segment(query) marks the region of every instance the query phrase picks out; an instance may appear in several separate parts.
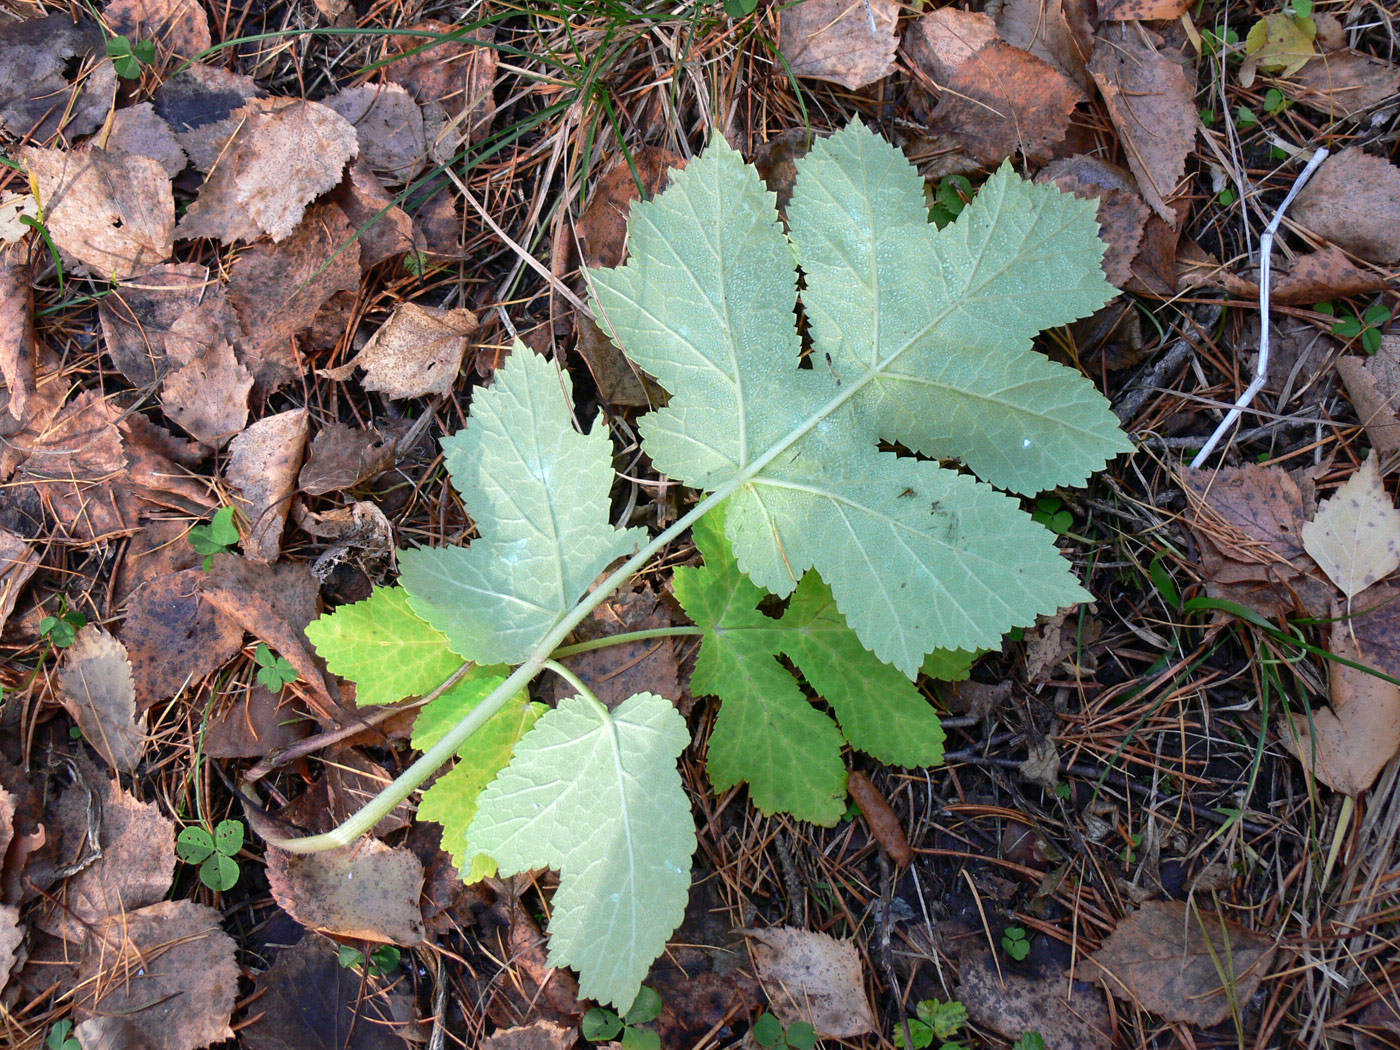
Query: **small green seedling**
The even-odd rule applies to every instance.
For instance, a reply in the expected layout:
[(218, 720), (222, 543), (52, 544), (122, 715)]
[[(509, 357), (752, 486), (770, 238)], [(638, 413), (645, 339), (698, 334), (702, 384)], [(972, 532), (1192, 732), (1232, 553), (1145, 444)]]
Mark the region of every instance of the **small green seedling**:
[(1291, 6), (1293, 14), (1299, 18), (1310, 18), (1314, 9), (1314, 4), (1313, 0), (1294, 0)]
[(1237, 191), (1232, 187), (1225, 187), (1218, 195), (1217, 200), (1224, 206), (1228, 206), (1232, 205), (1239, 199)]
[(660, 1050), (661, 1045), (659, 1033), (639, 1027), (656, 1020), (662, 1012), (661, 996), (651, 987), (643, 985), (629, 1010), (621, 1017), (613, 1011), (602, 1007), (593, 1007), (584, 1014), (581, 1027), (583, 1037), (591, 1042), (606, 1042), (614, 1039), (621, 1032), (621, 1046), (626, 1050)]
[(40, 621), (39, 632), (54, 648), (66, 648), (75, 644), (77, 631), (86, 625), (87, 621), (85, 616), (82, 612), (70, 609), (65, 598), (60, 596), (59, 612), (53, 616), (46, 616)]
[(939, 183), (937, 189), (932, 192), (929, 210), (929, 220), (941, 229), (953, 222), (972, 199), (974, 192), (971, 182), (963, 175), (953, 175), (944, 178)]
[(82, 1050), (82, 1046), (76, 1038), (71, 1035), (75, 1023), (70, 1020), (63, 1020), (55, 1023), (50, 1030), (46, 1039), (47, 1050)]
[(1012, 1046), (1011, 1050), (1046, 1050), (1046, 1044), (1042, 1035), (1037, 1031), (1030, 1031), (1023, 1034)]
[(184, 829), (177, 838), (176, 853), (185, 863), (200, 864), (199, 877), (206, 886), (218, 892), (224, 892), (236, 885), (240, 872), (236, 856), (242, 848), (244, 840), (244, 825), (235, 819), (225, 819), (215, 826), (213, 833), (201, 826), (193, 825)]
[(758, 0), (724, 0), (723, 6), (726, 13), (733, 18), (741, 18), (746, 17), (754, 12), (758, 5)]
[[(939, 1040), (941, 1047), (946, 1050), (955, 1045), (948, 1042), (967, 1021), (967, 1009), (957, 1000), (946, 1002), (935, 999), (920, 1001), (916, 1007), (916, 1017), (908, 1020), (909, 1032), (912, 1042), (912, 1050), (921, 1050), (932, 1045), (935, 1039)], [(895, 1032), (896, 1047), (905, 1048), (904, 1026), (898, 1025)]]
[(1376, 303), (1366, 309), (1360, 317), (1353, 314), (1344, 317), (1332, 326), (1331, 332), (1335, 337), (1349, 341), (1359, 338), (1362, 346), (1368, 354), (1376, 354), (1382, 345), (1382, 334), (1381, 329), (1391, 318), (1391, 311), (1383, 303)]
[(1057, 536), (1063, 536), (1068, 533), (1073, 524), (1073, 516), (1071, 511), (1065, 508), (1063, 500), (1058, 497), (1040, 497), (1035, 504), (1036, 508), (1032, 514), (1032, 519), (1048, 529)]
[(430, 265), (428, 257), (424, 252), (410, 251), (403, 257), (402, 266), (405, 273), (417, 278), (423, 277)]
[(203, 568), (206, 573), (211, 570), (214, 555), (227, 552), (241, 540), (234, 518), (234, 511), (232, 507), (224, 507), (217, 511), (209, 523), (192, 526), (187, 535), (188, 540), (195, 551), (205, 555)]
[(1258, 125), (1259, 121), (1257, 116), (1252, 109), (1243, 105), (1237, 107), (1235, 114), (1235, 125), (1237, 129), (1243, 130), (1250, 127), (1254, 127)]
[(1266, 93), (1264, 101), (1264, 110), (1271, 115), (1277, 115), (1292, 105), (1278, 88), (1270, 88)]
[(753, 1025), (752, 1033), (755, 1041), (766, 1050), (783, 1050), (787, 1048), (794, 1050), (813, 1050), (816, 1044), (816, 1034), (813, 1026), (806, 1022), (796, 1022), (785, 1029), (781, 1022), (774, 1014), (764, 1012)]
[[(1221, 29), (1204, 29), (1201, 34), (1203, 52), (1207, 54), (1218, 54), (1224, 52), (1229, 52), (1237, 48), (1240, 43), (1240, 38), (1235, 29), (1228, 27)], [(1230, 57), (1238, 57), (1236, 54)]]
[(1169, 607), (1178, 608), (1181, 603), (1180, 593), (1165, 563), (1167, 552), (1159, 551), (1154, 556), (1149, 565), (1148, 572), (1154, 586)]
[(401, 952), (396, 946), (386, 944), (375, 948), (369, 955), (367, 960), (363, 951), (347, 946), (340, 946), (338, 952), (338, 962), (342, 968), (351, 969), (367, 967), (369, 975), (382, 978), (387, 977), (401, 962)]
[(118, 76), (124, 79), (136, 79), (140, 77), (142, 68), (153, 63), (156, 56), (156, 50), (154, 42), (150, 40), (140, 40), (132, 41), (117, 35), (106, 42), (106, 55), (113, 59), (114, 69)]
[(1207, 108), (1202, 108), (1199, 113), (1201, 121), (1204, 126), (1209, 127), (1213, 125), (1217, 119), (1217, 115), (1214, 110)]
[(259, 667), (256, 676), (257, 681), (271, 693), (278, 693), (287, 685), (297, 681), (298, 673), (286, 659), (273, 653), (265, 643), (260, 643), (255, 653), (255, 660)]
[(1020, 962), (1026, 959), (1032, 949), (1024, 928), (1012, 926), (1005, 929), (1001, 941), (1002, 948), (1013, 961)]
[(1130, 844), (1124, 847), (1120, 854), (1120, 859), (1125, 866), (1136, 863), (1138, 859), (1137, 848), (1141, 846), (1142, 838), (1140, 834), (1134, 833), (1129, 835)]

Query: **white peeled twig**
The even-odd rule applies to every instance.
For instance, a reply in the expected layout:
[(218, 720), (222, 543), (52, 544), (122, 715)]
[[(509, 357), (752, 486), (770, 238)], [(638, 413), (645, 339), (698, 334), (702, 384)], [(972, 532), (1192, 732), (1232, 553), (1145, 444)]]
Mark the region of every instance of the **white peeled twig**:
[(1223, 419), (1191, 463), (1192, 469), (1199, 468), (1263, 386), (1266, 381), (1270, 348), (1271, 251), (1273, 240), (1285, 212), (1315, 170), (1329, 155), (1327, 148), (1319, 148), (1297, 178), (1261, 237), (1259, 246), (1260, 258), (1259, 288), (1260, 330), (1259, 354), (1255, 377)]

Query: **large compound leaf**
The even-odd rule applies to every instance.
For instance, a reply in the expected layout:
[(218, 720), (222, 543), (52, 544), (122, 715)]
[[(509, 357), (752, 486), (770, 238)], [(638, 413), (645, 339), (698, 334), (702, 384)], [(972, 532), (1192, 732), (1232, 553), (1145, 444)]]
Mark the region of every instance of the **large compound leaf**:
[[(760, 588), (787, 596), (809, 568), (817, 568), (864, 645), (911, 677), (934, 647), (971, 650), (998, 645), (1004, 631), (1087, 597), (1054, 547), (1052, 536), (993, 488), (931, 462), (877, 451), (879, 441), (893, 441), (932, 456), (958, 456), (994, 483), (1025, 492), (1079, 480), (1129, 445), (1103, 399), (1085, 379), (1028, 349), (1036, 331), (1090, 313), (1114, 294), (1102, 275), (1094, 205), (999, 171), (953, 226), (940, 233), (925, 220), (921, 180), (897, 150), (855, 123), (815, 147), (799, 164), (789, 242), (759, 177), (719, 138), (664, 193), (632, 210), (627, 265), (593, 273), (597, 312), (625, 351), (673, 393), (668, 405), (641, 420), (644, 446), (659, 469), (696, 488), (735, 487), (726, 528), (740, 566)], [(798, 368), (794, 250), (807, 278), (803, 301), (814, 335), (811, 369)]]
[(690, 886), (690, 859), (696, 845), (689, 804), (674, 759), (690, 741), (685, 722), (667, 699), (647, 693), (633, 695), (611, 713), (595, 702), (571, 696), (540, 718), (533, 731), (517, 746), (510, 763), (479, 797), (479, 811), (465, 834), (470, 847), (492, 856), (506, 875), (546, 865), (560, 872), (560, 885), (552, 900), (549, 963), (579, 970), (581, 996), (614, 1004), (622, 1012), (630, 1006), (646, 973), (683, 916)]
[(570, 378), (518, 341), (489, 388), (475, 394), (467, 427), (442, 441), (448, 470), (481, 534), (469, 547), (425, 548), (400, 552), (401, 578), (413, 610), (445, 635), (454, 653), (482, 664), (523, 662), (559, 619), (574, 607), (600, 572), (614, 559), (633, 552), (646, 538), (643, 530), (617, 530), (609, 522), (609, 495), (613, 480), (611, 444), (605, 427), (596, 421), (588, 436), (575, 431), (570, 417)]
[(678, 568), (674, 575), (675, 593), (689, 616), (705, 630), (692, 679), (692, 692), (719, 696), (723, 702), (710, 740), (706, 768), (716, 791), (747, 781), (752, 802), (766, 814), (782, 811), (820, 825), (833, 826), (845, 811), (846, 777), (841, 752), (843, 733), (807, 700), (793, 675), (777, 661), (785, 654), (837, 713), (846, 741), (887, 763), (912, 766), (937, 764), (942, 759), (944, 734), (935, 711), (904, 675), (866, 650), (835, 607), (829, 590), (814, 571), (803, 578), (781, 619), (770, 618), (757, 608), (766, 595), (738, 569), (724, 534), (724, 514), (716, 510), (694, 526), (694, 540), (705, 561), (703, 568)]

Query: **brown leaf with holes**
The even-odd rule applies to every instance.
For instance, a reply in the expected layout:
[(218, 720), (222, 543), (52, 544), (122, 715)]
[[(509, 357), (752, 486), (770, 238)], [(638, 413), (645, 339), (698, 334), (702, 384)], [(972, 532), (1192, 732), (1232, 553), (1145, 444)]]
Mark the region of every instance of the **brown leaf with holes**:
[(1027, 52), (999, 41), (984, 46), (959, 66), (947, 84), (934, 113), (929, 129), (959, 141), (968, 155), (987, 168), (1019, 152), (1034, 158), (1048, 157), (1054, 145), (1064, 140), (1070, 116), (1083, 96), (1077, 86), (1054, 67)]
[(112, 0), (103, 9), (103, 21), (114, 34), (133, 40), (153, 40), (166, 53), (188, 58), (211, 47), (211, 37), (207, 15), (197, 0)]
[(145, 742), (144, 717), (138, 722), (131, 665), (123, 644), (101, 627), (90, 625), (79, 630), (75, 642), (66, 652), (58, 673), (59, 699), (83, 733), (85, 739), (111, 767), (121, 772), (131, 773), (140, 759)]
[(162, 575), (144, 584), (127, 599), (126, 616), (118, 635), (129, 653), (138, 711), (144, 711), (189, 686), (196, 686), (208, 675), (219, 668), (242, 648), (244, 628), (199, 594), (202, 569), (191, 569)]
[(1210, 1026), (1230, 1018), (1232, 1005), (1248, 1002), (1269, 970), (1275, 951), (1274, 938), (1248, 929), (1200, 905), (1179, 902), (1149, 901), (1122, 921), (1089, 961), (1089, 973), (1115, 997), (1135, 1004), (1170, 1021)]
[(420, 171), (426, 162), (428, 151), (425, 139), (422, 113), (410, 94), (401, 85), (390, 84), (368, 84), (347, 88), (323, 100), (324, 105), (342, 116), (352, 125), (356, 133), (360, 159), (388, 185), (405, 185)]
[(1007, 1040), (1015, 1040), (1028, 1031), (1040, 1032), (1045, 1046), (1063, 1050), (1109, 1050), (1114, 1045), (1107, 1001), (1097, 986), (1082, 980), (1069, 980), (1063, 970), (1026, 973), (1006, 965), (1004, 958), (999, 969), (989, 953), (984, 950), (967, 954), (959, 960), (957, 998), (966, 1007), (970, 1020), (997, 1033)]
[(48, 820), (48, 833), (59, 837), (59, 864), (69, 864), (92, 857), (94, 831), (102, 853), (52, 891), (51, 908), (34, 914), (35, 927), (75, 943), (85, 942), (95, 924), (111, 917), (119, 918), (162, 899), (169, 892), (175, 868), (174, 823), (162, 814), (158, 802), (140, 802), (123, 790), (116, 779), (107, 779), (88, 763), (88, 772), (82, 772), (84, 763), (78, 762), (78, 781), (63, 791)]
[(304, 100), (252, 99), (230, 117), (232, 136), (176, 231), (179, 239), (214, 237), (227, 244), (268, 234), (275, 242), (290, 237), (315, 199), (338, 184), (348, 162), (358, 153), (356, 130), (346, 119), (323, 104)]
[(1344, 356), (1337, 359), (1335, 366), (1345, 385), (1349, 397), (1374, 449), (1387, 456), (1400, 451), (1400, 335), (1385, 335), (1377, 354), (1366, 357)]
[(423, 884), (423, 866), (408, 849), (392, 849), (375, 838), (364, 838), (352, 846), (310, 854), (294, 854), (269, 846), (267, 852), (267, 879), (277, 903), (302, 925), (322, 932), (376, 942), (411, 945), (423, 942), (424, 932), (419, 900)]
[(959, 68), (982, 48), (998, 40), (997, 26), (990, 15), (951, 7), (940, 7), (914, 20), (905, 34), (904, 45), (915, 65), (932, 80), (937, 88), (944, 88)]
[(1178, 18), (1191, 7), (1191, 0), (1104, 0), (1099, 5), (1099, 19), (1104, 22), (1121, 21), (1164, 21)]
[(157, 113), (150, 102), (116, 110), (109, 133), (100, 145), (109, 152), (120, 152), (147, 157), (158, 162), (168, 177), (174, 179), (187, 166), (188, 158), (173, 130)]
[(1315, 504), (1312, 481), (1302, 474), (1295, 478), (1281, 468), (1247, 464), (1241, 467), (1212, 470), (1178, 469), (1177, 477), (1188, 497), (1187, 521), (1198, 541), (1209, 595), (1244, 604), (1271, 618), (1295, 614), (1326, 616), (1335, 590), (1302, 547), (1302, 528), (1314, 513)]
[(989, 3), (987, 12), (994, 15), (1000, 36), (1006, 43), (1029, 52), (1062, 72), (1086, 93), (1092, 88), (1087, 66), (1093, 48), (1095, 20), (1091, 0), (1003, 0), (995, 11)]
[(1079, 154), (1050, 164), (1036, 175), (1035, 182), (1052, 182), (1062, 191), (1081, 198), (1098, 200), (1099, 235), (1108, 247), (1102, 265), (1109, 282), (1119, 287), (1130, 278), (1132, 263), (1138, 252), (1150, 210), (1137, 191), (1137, 185), (1131, 174), (1098, 158)]
[(819, 1035), (835, 1038), (850, 1038), (876, 1031), (878, 1026), (865, 995), (863, 969), (853, 941), (840, 941), (826, 934), (793, 927), (776, 927), (745, 931), (752, 940), (751, 951), (774, 1012), (786, 1027), (803, 1020), (813, 1025)]
[(354, 359), (341, 366), (323, 372), (327, 377), (342, 381), (349, 378), (357, 366), (366, 372), (360, 383), (367, 390), (381, 391), (393, 400), (449, 393), (458, 375), (470, 336), (480, 326), (476, 315), (464, 308), (446, 310), (403, 301)]
[(18, 423), (25, 421), (28, 401), (35, 391), (35, 368), (36, 344), (33, 315), (34, 311), (31, 270), (23, 247), (0, 248), (0, 376), (5, 382), (7, 395), (6, 412)]
[(1400, 91), (1400, 66), (1369, 54), (1343, 47), (1319, 55), (1290, 77), (1277, 82), (1284, 95), (1292, 100), (1337, 120), (1355, 119), (1393, 102)]
[(900, 7), (890, 0), (869, 0), (868, 4), (846, 0), (802, 0), (780, 10), (779, 48), (794, 76), (835, 82), (853, 91), (872, 84), (893, 72), (897, 39), (895, 30)]
[(321, 307), (338, 291), (358, 292), (360, 284), (359, 249), (353, 230), (343, 212), (332, 203), (320, 203), (309, 208), (305, 220), (291, 237), (277, 244), (261, 241), (240, 254), (232, 266), (227, 294), (246, 334), (234, 345), (246, 367), (253, 373), (259, 395), (269, 393), (302, 374), (303, 368), (293, 346), (293, 336), (312, 326)]
[(75, 539), (87, 541), (127, 531), (135, 526), (135, 515), (130, 493), (122, 483), (128, 463), (116, 425), (117, 410), (94, 389), (77, 395), (46, 429), (43, 438), (33, 444), (17, 476), (22, 481), (33, 484), (61, 529)]
[(235, 494), (236, 506), (249, 525), (243, 544), (244, 555), (251, 561), (272, 562), (280, 556), (282, 534), (295, 492), (308, 434), (308, 413), (306, 409), (295, 409), (258, 420), (232, 440), (230, 447), (230, 459), (224, 475)]
[(27, 146), (20, 150), (20, 159), (38, 181), (45, 225), (59, 249), (99, 278), (130, 278), (169, 258), (173, 246), (174, 202), (170, 181), (161, 165), (151, 158), (99, 150), (66, 151)]
[(105, 58), (105, 35), (96, 23), (86, 18), (75, 19), (68, 11), (56, 11), (44, 17), (8, 23), (0, 37), (0, 126), (14, 137), (43, 143), (60, 131), (70, 140), (87, 135), (100, 126), (111, 105), (117, 79), (112, 63)]
[(1400, 169), (1383, 158), (1366, 153), (1354, 145), (1325, 160), (1299, 194), (1292, 207), (1290, 218), (1319, 237), (1363, 259), (1384, 264), (1400, 263)]
[(1137, 26), (1117, 25), (1100, 30), (1088, 68), (1100, 91), (1144, 199), (1173, 230), (1178, 226), (1178, 215), (1167, 203), (1185, 174), (1186, 159), (1194, 145), (1198, 120), (1194, 82), (1183, 67), (1165, 52), (1153, 36)]
[(119, 371), (135, 386), (147, 386), (162, 378), (167, 370), (167, 337), (173, 325), (202, 302), (208, 294), (213, 295), (208, 268), (194, 263), (162, 264), (135, 276), (129, 285), (117, 286), (99, 301), (98, 310), (106, 350)]
[(232, 347), (226, 341), (220, 340), (211, 345), (194, 360), (169, 373), (162, 386), (160, 397), (162, 407), (169, 419), (208, 448), (220, 448), (244, 429), (248, 418), (248, 399), (254, 384), (253, 375), (236, 360)]
[(124, 1031), (133, 1030), (140, 1042), (120, 1044), (128, 1047), (138, 1045), (148, 1050), (194, 1050), (234, 1036), (229, 1022), (238, 997), (240, 970), (235, 957), (236, 943), (222, 930), (220, 913), (214, 908), (188, 900), (158, 902), (131, 914), (114, 914), (96, 927), (83, 955), (80, 971), (82, 982), (74, 1001), (74, 1014), (95, 1033), (119, 1023)]

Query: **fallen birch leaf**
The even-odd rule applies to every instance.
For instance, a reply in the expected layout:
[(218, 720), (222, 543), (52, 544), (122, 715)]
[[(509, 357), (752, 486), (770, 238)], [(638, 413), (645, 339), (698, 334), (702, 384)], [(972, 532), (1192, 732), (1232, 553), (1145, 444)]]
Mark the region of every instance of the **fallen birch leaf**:
[(350, 178), (343, 183), (335, 198), (355, 232), (359, 251), (360, 271), (365, 272), (381, 261), (414, 250), (414, 232), (412, 219), (394, 200), (377, 177), (362, 160), (358, 160), (350, 169)]
[(100, 298), (98, 310), (106, 350), (114, 365), (134, 386), (141, 387), (155, 383), (164, 376), (168, 368), (166, 340), (173, 325), (202, 302), (207, 294), (212, 294), (208, 267), (192, 263), (170, 263), (157, 266), (133, 277), (129, 284), (113, 286), (111, 293)]
[(315, 726), (286, 689), (275, 695), (254, 681), (226, 708), (212, 712), (204, 727), (205, 754), (212, 758), (261, 758), (295, 744), (310, 735)]
[(35, 390), (35, 364), (36, 346), (33, 316), (34, 312), (32, 275), (26, 252), (19, 248), (0, 248), (0, 378), (4, 378), (8, 399), (5, 409), (14, 420), (21, 423), (25, 420), (27, 403)]
[(1255, 22), (1248, 32), (1245, 42), (1246, 57), (1240, 67), (1238, 77), (1241, 87), (1252, 87), (1257, 71), (1277, 72), (1286, 77), (1293, 75), (1318, 54), (1313, 44), (1318, 29), (1312, 18), (1294, 17), (1281, 11), (1267, 15)]
[(136, 518), (129, 491), (122, 484), (128, 464), (119, 432), (114, 424), (118, 411), (94, 389), (79, 394), (63, 410), (32, 446), (17, 478), (35, 485), (47, 509), (66, 534), (79, 540), (92, 540), (133, 529)]
[(169, 373), (162, 386), (160, 397), (162, 407), (168, 418), (206, 447), (218, 449), (245, 429), (248, 417), (248, 398), (255, 382), (252, 374), (236, 360), (232, 347), (225, 340), (218, 340), (192, 361)]
[(103, 10), (103, 21), (114, 34), (133, 40), (153, 40), (168, 53), (188, 58), (211, 47), (210, 30), (207, 15), (197, 0), (111, 0)]
[(1292, 208), (1291, 219), (1320, 237), (1363, 259), (1384, 264), (1400, 263), (1400, 169), (1383, 158), (1366, 153), (1354, 145), (1325, 160), (1299, 194)]
[(0, 905), (0, 992), (3, 992), (9, 980), (11, 971), (19, 959), (25, 936), (25, 931), (20, 922), (19, 908), (12, 905)]
[(1191, 0), (1105, 0), (1099, 7), (1099, 16), (1102, 21), (1155, 21), (1176, 19), (1191, 7)]
[(1301, 529), (1303, 547), (1349, 600), (1400, 566), (1400, 513), (1382, 484), (1376, 455), (1372, 453), (1330, 499), (1320, 503), (1316, 516)]
[(1123, 920), (1088, 961), (1097, 981), (1116, 997), (1134, 1003), (1170, 1021), (1209, 1027), (1230, 1018), (1232, 1005), (1248, 1003), (1268, 971), (1275, 952), (1274, 938), (1249, 930), (1215, 912), (1182, 902), (1149, 901)]
[(402, 848), (392, 849), (375, 838), (366, 838), (350, 847), (310, 854), (294, 854), (269, 846), (267, 852), (267, 879), (274, 899), (289, 915), (308, 928), (339, 936), (404, 945), (418, 944), (425, 938), (419, 901), (423, 883), (423, 868), (414, 853)]
[(997, 26), (990, 15), (951, 7), (940, 7), (914, 20), (906, 32), (904, 45), (914, 63), (941, 89), (946, 86), (958, 69), (978, 51), (998, 39)]
[(1142, 238), (1144, 228), (1151, 211), (1138, 194), (1136, 184), (1129, 173), (1096, 157), (1080, 154), (1050, 163), (1034, 178), (1037, 183), (1052, 182), (1062, 191), (1084, 199), (1097, 198), (1099, 234), (1108, 246), (1102, 265), (1109, 282), (1119, 287), (1128, 281)]
[[(1388, 275), (1383, 272), (1362, 269), (1353, 264), (1341, 249), (1330, 246), (1321, 250), (1298, 256), (1290, 267), (1274, 269), (1270, 292), (1271, 303), (1292, 305), (1317, 303), (1334, 298), (1346, 298), (1386, 289), (1392, 283)], [(1227, 272), (1222, 275), (1222, 284), (1235, 297), (1257, 300), (1259, 292), (1257, 279), (1243, 277)]]
[(895, 30), (900, 7), (890, 0), (869, 0), (868, 4), (846, 0), (802, 0), (782, 8), (780, 16), (779, 48), (794, 76), (835, 82), (853, 91), (874, 83), (893, 71), (897, 40)]
[(775, 927), (766, 929), (742, 931), (754, 941), (751, 947), (758, 974), (774, 1011), (785, 1026), (804, 1021), (813, 1025), (819, 1035), (835, 1038), (851, 1038), (878, 1030), (865, 994), (863, 974), (858, 953), (852, 941), (839, 941), (825, 934), (792, 927)]
[(12, 137), (38, 142), (48, 141), (61, 130), (70, 140), (86, 135), (98, 128), (109, 110), (117, 79), (111, 62), (104, 59), (104, 34), (96, 22), (57, 11), (46, 16), (7, 24), (0, 36), (0, 124)]
[(171, 180), (180, 174), (188, 164), (188, 159), (173, 130), (155, 111), (151, 103), (146, 102), (116, 110), (110, 131), (102, 145), (105, 150), (147, 157), (157, 161)]
[(250, 525), (243, 543), (244, 557), (253, 562), (274, 562), (280, 555), (282, 534), (296, 488), (296, 481), (308, 435), (308, 413), (306, 409), (294, 409), (262, 419), (249, 426), (230, 443), (230, 461), (225, 470), (225, 476), (241, 505), (239, 510)]
[(1166, 204), (1185, 174), (1186, 159), (1194, 145), (1198, 121), (1194, 84), (1181, 65), (1158, 49), (1145, 29), (1120, 25), (1099, 31), (1088, 69), (1100, 91), (1144, 199), (1173, 230), (1178, 227), (1178, 215)]
[(389, 185), (403, 185), (412, 179), (425, 163), (428, 151), (424, 136), (423, 116), (417, 104), (405, 89), (395, 83), (376, 85), (368, 84), (347, 88), (324, 100), (323, 104), (343, 117), (353, 126), (357, 139), (360, 159)]
[(483, 1041), (481, 1050), (572, 1050), (577, 1045), (579, 1034), (577, 1026), (566, 1026), (550, 1020), (542, 1020), (526, 1026), (520, 1026), (499, 1030)]
[(207, 174), (224, 153), (224, 147), (239, 122), (233, 115), (249, 101), (263, 93), (252, 78), (200, 62), (191, 62), (159, 85), (151, 99), (157, 114), (169, 124), (194, 168)]
[(1381, 346), (1377, 353), (1368, 357), (1343, 356), (1337, 359), (1335, 366), (1344, 383), (1349, 397), (1372, 445), (1375, 454), (1389, 456), (1400, 451), (1400, 392), (1400, 335), (1383, 336)]
[(498, 51), (488, 45), (496, 40), (495, 26), (483, 26), (469, 35), (461, 35), (460, 27), (431, 19), (410, 27), (415, 30), (452, 35), (451, 39), (424, 42), (407, 36), (398, 46), (403, 50), (425, 48), (420, 53), (397, 57), (384, 68), (387, 79), (406, 88), (422, 108), (425, 136), (435, 162), (446, 163), (464, 144), (480, 142), (489, 134), (496, 110), (494, 91), (499, 61)]
[(468, 337), (478, 328), (478, 320), (472, 312), (463, 308), (446, 310), (403, 301), (354, 359), (341, 366), (320, 373), (341, 382), (350, 377), (357, 366), (366, 372), (361, 382), (364, 389), (382, 392), (394, 400), (449, 393), (458, 375), (468, 344)]
[(20, 152), (20, 159), (38, 181), (44, 223), (60, 250), (86, 266), (98, 277), (126, 279), (168, 259), (172, 249), (175, 218), (171, 183), (160, 163), (147, 157), (97, 150), (64, 151), (26, 145)]
[(0, 527), (0, 630), (4, 627), (22, 590), (39, 566), (39, 554), (29, 542), (15, 533)]
[(60, 701), (82, 731), (85, 739), (113, 769), (128, 773), (134, 770), (143, 750), (145, 735), (143, 727), (138, 725), (131, 665), (123, 644), (102, 628), (92, 625), (78, 630), (76, 642), (68, 649), (58, 673)]
[[(994, 14), (998, 31), (1005, 42), (1032, 54), (1053, 66), (1087, 93), (1093, 84), (1086, 68), (1093, 49), (1095, 21), (1091, 5), (1084, 0), (1004, 0)], [(1168, 0), (1173, 4), (1186, 0)]]
[(1359, 118), (1391, 102), (1400, 91), (1400, 66), (1357, 50), (1341, 47), (1319, 55), (1279, 85), (1285, 96), (1300, 104), (1338, 120)]
[(298, 480), (298, 488), (309, 495), (319, 495), (351, 488), (387, 469), (394, 463), (395, 442), (373, 428), (354, 429), (341, 423), (335, 423), (320, 430), (312, 442), (309, 459), (301, 469)]
[(999, 970), (989, 954), (982, 952), (959, 960), (957, 995), (966, 1008), (970, 1019), (1011, 1041), (1032, 1030), (1041, 1034), (1045, 1046), (1062, 1050), (1109, 1050), (1113, 1045), (1111, 1020), (1103, 991), (1083, 980), (1068, 981), (1063, 972), (1025, 974), (1007, 967), (1004, 962)]

